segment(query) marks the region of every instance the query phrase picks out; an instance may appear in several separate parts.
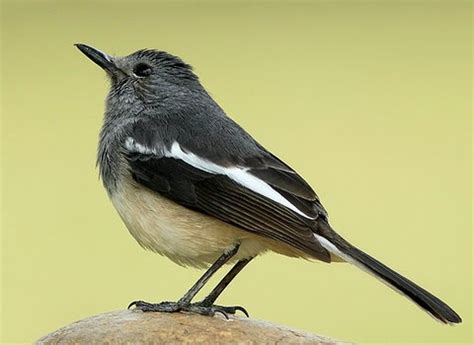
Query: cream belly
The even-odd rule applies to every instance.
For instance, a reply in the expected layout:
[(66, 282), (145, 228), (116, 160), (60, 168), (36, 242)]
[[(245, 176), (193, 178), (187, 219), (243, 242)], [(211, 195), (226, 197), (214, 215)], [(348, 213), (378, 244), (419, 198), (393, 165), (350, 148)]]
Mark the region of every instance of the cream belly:
[(253, 257), (270, 249), (291, 256), (302, 256), (299, 252), (287, 246), (228, 224), (215, 218), (186, 208), (138, 184), (129, 177), (123, 177), (118, 187), (111, 197), (112, 202), (132, 235), (142, 247), (166, 256), (176, 263), (186, 266), (206, 267), (216, 261), (222, 253), (236, 243), (240, 243), (240, 249), (232, 261)]

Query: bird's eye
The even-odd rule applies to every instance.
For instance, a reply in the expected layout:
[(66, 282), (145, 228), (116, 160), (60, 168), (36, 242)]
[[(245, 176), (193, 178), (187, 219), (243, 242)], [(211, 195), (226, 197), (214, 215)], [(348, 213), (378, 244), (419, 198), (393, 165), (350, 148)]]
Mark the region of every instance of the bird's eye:
[(138, 77), (147, 77), (147, 76), (151, 75), (152, 71), (151, 67), (147, 64), (143, 63), (140, 63), (136, 65), (133, 70), (134, 75)]

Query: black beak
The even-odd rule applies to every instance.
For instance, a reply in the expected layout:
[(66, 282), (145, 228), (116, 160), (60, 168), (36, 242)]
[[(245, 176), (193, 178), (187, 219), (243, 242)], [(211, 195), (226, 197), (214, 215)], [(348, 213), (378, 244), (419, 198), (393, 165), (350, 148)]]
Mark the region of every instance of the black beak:
[(106, 71), (113, 75), (117, 75), (119, 73), (123, 74), (123, 72), (115, 65), (110, 56), (99, 50), (84, 44), (77, 43), (75, 46), (90, 59)]

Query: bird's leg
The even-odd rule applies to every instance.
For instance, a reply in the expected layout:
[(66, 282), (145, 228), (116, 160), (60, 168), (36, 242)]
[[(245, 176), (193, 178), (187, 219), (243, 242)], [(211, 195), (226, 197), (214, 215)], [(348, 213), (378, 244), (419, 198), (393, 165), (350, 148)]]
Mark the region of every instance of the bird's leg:
[(236, 244), (229, 250), (223, 253), (217, 260), (199, 279), (179, 301), (175, 302), (168, 302), (168, 301), (155, 304), (142, 301), (133, 301), (127, 308), (131, 308), (132, 306), (145, 312), (150, 312), (154, 311), (159, 312), (170, 312), (187, 311), (196, 312), (200, 314), (204, 314), (211, 315), (211, 313), (199, 312), (200, 311), (189, 310), (190, 304), (191, 301), (194, 297), (208, 281), (216, 271), (222, 267), (227, 262), (236, 254), (239, 248), (239, 244)]
[(234, 278), (253, 258), (239, 260), (234, 266), (224, 277), (218, 284), (209, 294), (209, 295), (199, 302), (191, 304), (189, 307), (190, 311), (194, 311), (201, 314), (205, 313), (209, 315), (212, 315), (218, 312), (222, 314), (227, 318), (228, 318), (227, 314), (235, 314), (237, 310), (242, 312), (248, 317), (249, 315), (245, 308), (241, 306), (224, 306), (214, 305), (214, 303), (218, 297)]
[(239, 260), (234, 266), (218, 284), (200, 303), (204, 305), (212, 305), (237, 274), (254, 258), (248, 258), (250, 259)]

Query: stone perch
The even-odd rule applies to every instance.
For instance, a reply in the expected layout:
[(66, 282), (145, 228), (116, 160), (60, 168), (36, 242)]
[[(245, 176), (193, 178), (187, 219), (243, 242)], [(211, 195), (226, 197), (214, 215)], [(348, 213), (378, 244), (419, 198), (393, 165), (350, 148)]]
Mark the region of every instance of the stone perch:
[(54, 331), (38, 340), (36, 344), (176, 344), (349, 344), (322, 336), (316, 335), (263, 321), (249, 319), (242, 317), (231, 316), (229, 321), (218, 315), (211, 317), (182, 313), (146, 313), (136, 310), (124, 310), (101, 314), (78, 321)]

